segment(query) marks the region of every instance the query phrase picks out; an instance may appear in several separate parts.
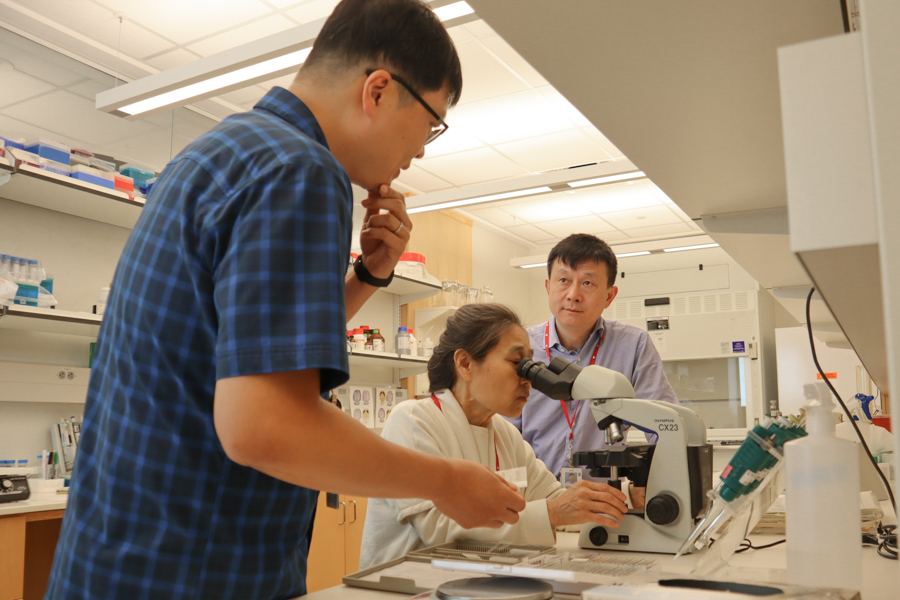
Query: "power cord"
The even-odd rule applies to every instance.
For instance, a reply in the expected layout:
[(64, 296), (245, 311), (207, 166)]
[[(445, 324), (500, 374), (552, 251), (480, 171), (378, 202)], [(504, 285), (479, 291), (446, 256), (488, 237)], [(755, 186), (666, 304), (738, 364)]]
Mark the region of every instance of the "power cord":
[(877, 550), (881, 556), (894, 560), (898, 560), (898, 549), (897, 542), (896, 525), (882, 526), (879, 522), (878, 531), (878, 537), (880, 541)]
[[(874, 458), (856, 422), (843, 401), (821, 367), (818, 360), (814, 342), (810, 314), (811, 299), (816, 290), (815, 288), (811, 288), (806, 301), (806, 319), (810, 346), (813, 360), (818, 371), (823, 380), (837, 400), (853, 427), (865, 451), (866, 455), (884, 484), (889, 495), (896, 516), (897, 512), (897, 506), (891, 486), (884, 474), (874, 461)], [(894, 547), (896, 550), (896, 537), (894, 537)]]
[(751, 541), (746, 537), (741, 544), (739, 549), (734, 552), (737, 553), (742, 553), (748, 550), (759, 550), (768, 548), (785, 543), (786, 539), (779, 540), (775, 542), (759, 546), (754, 546)]

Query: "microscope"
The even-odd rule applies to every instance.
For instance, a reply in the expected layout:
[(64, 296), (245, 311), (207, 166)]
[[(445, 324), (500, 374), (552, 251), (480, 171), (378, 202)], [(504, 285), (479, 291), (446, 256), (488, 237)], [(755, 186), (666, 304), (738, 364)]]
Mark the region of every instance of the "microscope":
[(705, 514), (708, 501), (707, 492), (712, 488), (712, 446), (707, 443), (705, 424), (691, 409), (660, 401), (636, 399), (634, 389), (626, 377), (620, 373), (595, 365), (582, 368), (557, 356), (549, 365), (528, 359), (519, 363), (518, 374), (532, 382), (533, 387), (556, 400), (587, 400), (599, 428), (605, 432), (607, 444), (617, 444), (624, 440), (623, 427), (631, 425), (658, 435), (656, 444), (633, 446), (611, 446), (602, 450), (577, 451), (573, 456), (573, 464), (588, 468), (593, 477), (608, 477), (610, 485), (621, 489), (621, 477), (626, 476), (636, 487), (646, 487), (645, 509), (629, 509), (619, 527), (609, 528), (591, 523), (583, 525), (579, 539), (580, 548), (676, 554), (691, 534), (697, 521)]

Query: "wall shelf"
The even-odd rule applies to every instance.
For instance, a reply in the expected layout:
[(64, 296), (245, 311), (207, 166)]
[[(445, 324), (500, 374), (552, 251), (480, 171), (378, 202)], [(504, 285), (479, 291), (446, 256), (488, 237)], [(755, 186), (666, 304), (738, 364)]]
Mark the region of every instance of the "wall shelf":
[(26, 166), (16, 168), (0, 162), (0, 182), (5, 174), (10, 175), (9, 180), (0, 186), (0, 197), (6, 199), (129, 229), (133, 228), (140, 214), (143, 204), (141, 200), (132, 200), (124, 193), (56, 174)]
[(393, 353), (362, 350), (352, 350), (349, 354), (349, 362), (351, 366), (364, 367), (391, 368), (400, 370), (400, 379), (427, 372), (428, 357), (401, 355)]
[(395, 274), (391, 284), (385, 288), (379, 288), (379, 291), (399, 296), (399, 304), (404, 305), (409, 303), (436, 295), (442, 291), (442, 282), (435, 277), (429, 275), (427, 280), (415, 279)]
[(18, 305), (8, 307), (0, 306), (0, 329), (7, 329), (36, 332), (84, 336), (96, 338), (102, 321), (101, 316), (88, 313), (67, 311)]

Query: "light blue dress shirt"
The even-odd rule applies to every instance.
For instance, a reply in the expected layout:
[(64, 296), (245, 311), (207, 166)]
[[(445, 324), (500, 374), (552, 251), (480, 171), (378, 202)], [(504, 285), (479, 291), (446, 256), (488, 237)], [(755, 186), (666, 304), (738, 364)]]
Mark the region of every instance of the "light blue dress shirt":
[[(569, 350), (562, 346), (557, 333), (555, 317), (551, 317), (549, 334), (550, 356), (549, 360), (545, 343), (546, 322), (527, 329), (534, 355), (534, 360), (549, 363), (552, 358), (561, 357), (582, 367), (588, 366), (597, 344), (603, 336), (595, 364), (620, 372), (628, 378), (635, 390), (636, 398), (666, 401), (678, 405), (678, 400), (664, 373), (661, 359), (647, 332), (632, 325), (600, 317), (582, 349)], [(560, 401), (551, 399), (533, 388), (521, 417), (509, 420), (521, 431), (524, 439), (533, 447), (537, 457), (545, 463), (549, 470), (558, 476), (561, 468), (568, 466), (567, 453), (569, 427)], [(572, 443), (574, 452), (605, 448), (604, 435), (598, 428), (586, 403), (582, 402), (577, 412)], [(567, 404), (570, 419), (578, 403), (568, 400)]]

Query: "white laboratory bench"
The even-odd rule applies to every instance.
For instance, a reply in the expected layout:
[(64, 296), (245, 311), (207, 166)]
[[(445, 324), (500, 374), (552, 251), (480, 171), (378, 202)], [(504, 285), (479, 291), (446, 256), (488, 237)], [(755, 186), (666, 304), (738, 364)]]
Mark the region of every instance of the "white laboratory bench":
[[(863, 571), (864, 585), (861, 596), (861, 600), (897, 600), (900, 587), (900, 569), (897, 562), (878, 555), (874, 546), (863, 546)], [(757, 582), (786, 580), (786, 563), (785, 544), (769, 548), (760, 550), (749, 550), (733, 556), (728, 562), (732, 573), (736, 570), (747, 573), (743, 579)], [(312, 593), (302, 598), (310, 600), (398, 600), (409, 595), (351, 587), (342, 585)], [(702, 551), (676, 559), (670, 555), (634, 553), (627, 553), (631, 556), (657, 559), (663, 572), (675, 574), (688, 574), (701, 558)], [(557, 549), (577, 552), (582, 550), (577, 545), (578, 533), (559, 532), (557, 538)], [(784, 535), (753, 535), (749, 537), (755, 547), (783, 539)], [(884, 524), (896, 524), (895, 513), (887, 500), (881, 503), (885, 513)], [(609, 554), (620, 555), (624, 553), (610, 551)]]

